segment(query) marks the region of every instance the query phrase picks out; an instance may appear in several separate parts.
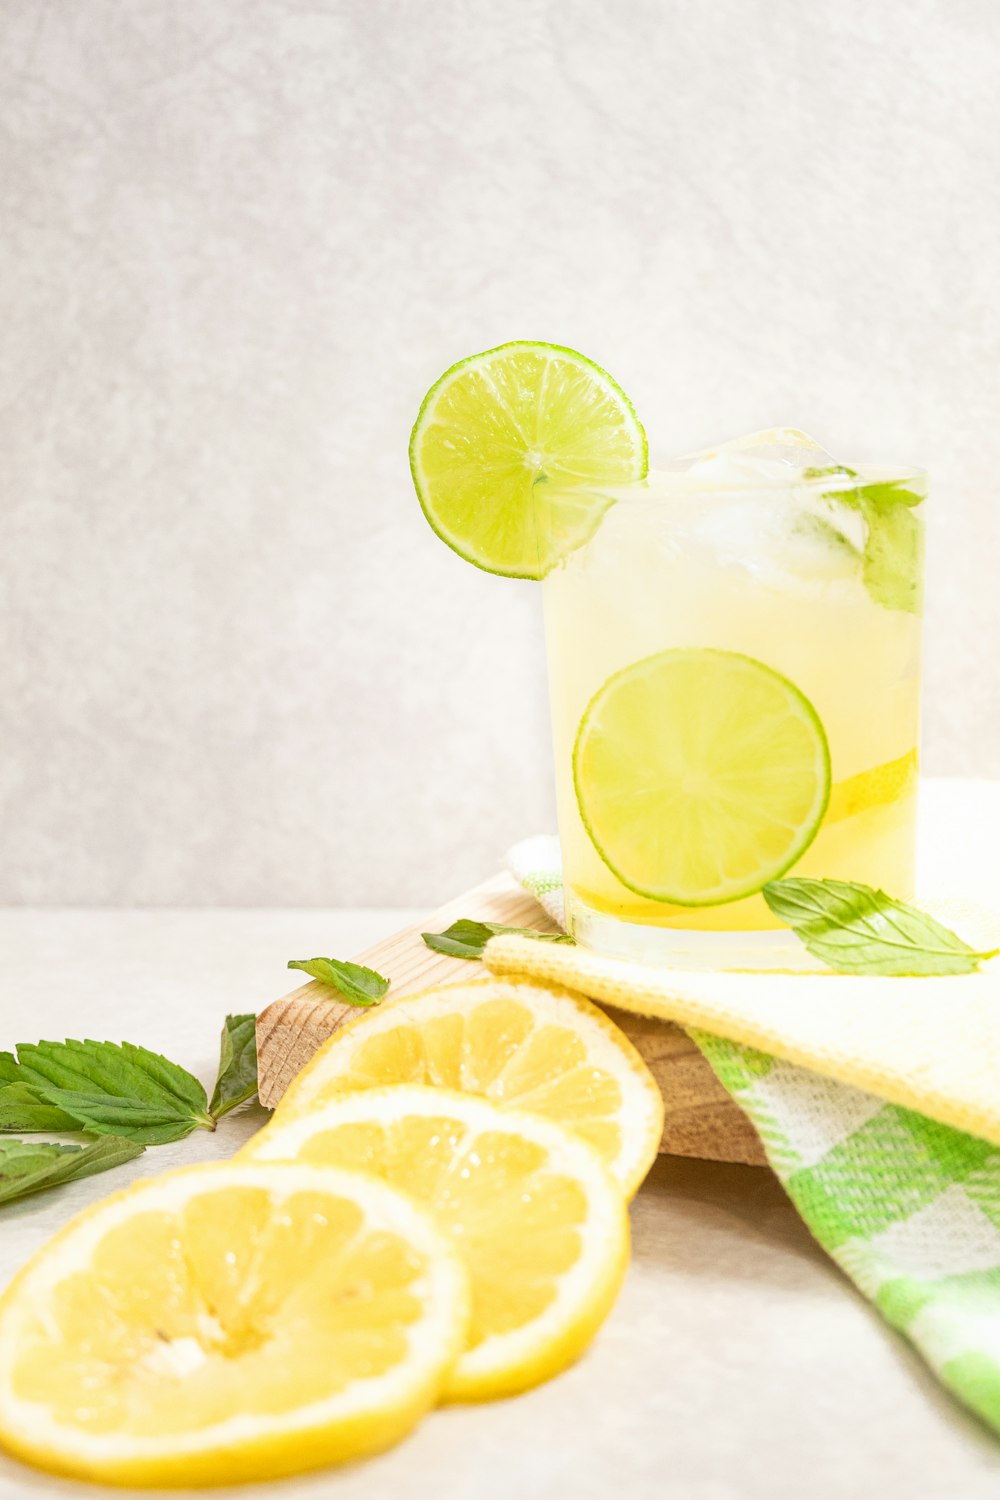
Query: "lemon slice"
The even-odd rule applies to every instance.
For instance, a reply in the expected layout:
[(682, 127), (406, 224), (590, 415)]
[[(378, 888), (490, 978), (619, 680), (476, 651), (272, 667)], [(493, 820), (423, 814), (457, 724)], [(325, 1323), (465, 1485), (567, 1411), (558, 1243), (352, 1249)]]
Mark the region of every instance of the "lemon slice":
[[(547, 343), (513, 342), (466, 359), (447, 370), (425, 397), (410, 438), (410, 463), (417, 494), (431, 527), (458, 555), (488, 571), (512, 577), (539, 578), (561, 554), (580, 545), (593, 533), (611, 500), (567, 487), (591, 481), (623, 483), (645, 475), (648, 452), (644, 432), (627, 397), (608, 374), (576, 351)], [(544, 500), (545, 519), (536, 538), (534, 503), (537, 485), (553, 498)]]
[(281, 1116), (307, 1111), (349, 1090), (406, 1082), (457, 1089), (550, 1118), (577, 1132), (595, 1148), (630, 1196), (636, 1189), (655, 1159), (663, 1129), (664, 1101), (654, 1078), (624, 1033), (595, 1005), (570, 991), (518, 978), (509, 980), (483, 979), (435, 988), (385, 1004), (337, 1030), (293, 1083), (278, 1108)]
[(613, 675), (596, 693), (582, 717), (573, 754), (574, 780), (581, 817), (601, 858), (626, 887), (648, 898), (689, 906), (721, 905), (750, 895), (791, 868), (816, 836), (830, 795), (830, 759), (826, 736), (817, 713), (800, 689), (779, 673), (748, 656), (712, 649), (675, 649), (646, 658)]
[(240, 1153), (258, 1160), (354, 1165), (408, 1191), (433, 1212), (465, 1261), (473, 1293), (469, 1340), (444, 1389), (450, 1399), (477, 1400), (513, 1394), (560, 1372), (582, 1352), (610, 1309), (622, 1281), (628, 1257), (628, 1221), (623, 1195), (592, 1147), (552, 1122), (530, 1114), (504, 1110), (473, 1096), (412, 1084), (348, 1093), (303, 1115), (279, 1116)]
[(832, 786), (829, 805), (825, 820), (828, 825), (877, 807), (884, 807), (914, 793), (917, 785), (918, 763), (917, 751), (916, 747), (902, 756), (859, 773)]
[(19, 1456), (48, 1469), (105, 1483), (161, 1486), (229, 1483), (288, 1474), (382, 1449), (403, 1436), (433, 1403), (468, 1334), (469, 1288), (462, 1262), (425, 1210), (382, 1182), (333, 1168), (243, 1163), (190, 1168), (141, 1182), (85, 1211), (39, 1251), (0, 1299), (0, 1442)]

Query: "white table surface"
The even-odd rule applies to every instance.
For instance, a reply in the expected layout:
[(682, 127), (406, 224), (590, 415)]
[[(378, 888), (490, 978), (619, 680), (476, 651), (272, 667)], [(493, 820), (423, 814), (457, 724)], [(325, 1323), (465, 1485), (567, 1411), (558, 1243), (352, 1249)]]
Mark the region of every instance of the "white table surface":
[[(633, 1205), (634, 1258), (620, 1301), (587, 1357), (566, 1375), (516, 1400), (434, 1413), (408, 1441), (376, 1460), (255, 1490), (211, 1493), (377, 1500), (541, 1500), (558, 1492), (580, 1500), (623, 1494), (685, 1500), (945, 1500), (972, 1500), (1000, 1493), (1000, 1441), (958, 1407), (928, 1374), (919, 1358), (878, 1318), (813, 1242), (774, 1178), (764, 1169), (661, 1158)], [(226, 1012), (256, 1009), (292, 987), (285, 960), (324, 951), (347, 956), (421, 914), (406, 910), (0, 911), (0, 1045), (66, 1035), (135, 1040), (162, 1051), (212, 1083), (219, 1025)], [(174, 1145), (157, 1148), (122, 1169), (0, 1209), (0, 1285), (72, 1213), (126, 1180), (189, 1161), (228, 1156), (265, 1118), (257, 1107)], [(928, 783), (923, 803), (922, 850), (927, 883), (966, 892), (991, 870), (1000, 841), (1000, 783)], [(0, 1498), (80, 1495), (96, 1491), (36, 1473), (0, 1456)]]

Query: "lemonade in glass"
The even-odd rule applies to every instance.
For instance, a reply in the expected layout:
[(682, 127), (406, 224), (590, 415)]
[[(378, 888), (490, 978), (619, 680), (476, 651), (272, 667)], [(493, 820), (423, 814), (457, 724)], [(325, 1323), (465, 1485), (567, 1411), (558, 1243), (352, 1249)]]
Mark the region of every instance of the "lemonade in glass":
[[(867, 883), (905, 900), (913, 895), (920, 681), (923, 476), (913, 470), (843, 469), (798, 434), (771, 432), (624, 486), (595, 489), (595, 505), (606, 504), (591, 536), (546, 569), (543, 583), (559, 821), (569, 931), (580, 941), (609, 953), (701, 966), (770, 966), (799, 955), (761, 894), (766, 883), (789, 873)], [(552, 499), (540, 485), (535, 499), (540, 533), (554, 528)]]
[(904, 902), (914, 891), (925, 475), (913, 468), (847, 468), (794, 428), (757, 433), (648, 472), (646, 436), (631, 403), (605, 370), (565, 347), (520, 341), (453, 365), (427, 394), (410, 439), (411, 470), (421, 503), (433, 529), (461, 556), (492, 573), (541, 581), (544, 601), (567, 930), (578, 942), (610, 954), (693, 967), (796, 967), (809, 960), (771, 908), (784, 877), (808, 877), (882, 889)]

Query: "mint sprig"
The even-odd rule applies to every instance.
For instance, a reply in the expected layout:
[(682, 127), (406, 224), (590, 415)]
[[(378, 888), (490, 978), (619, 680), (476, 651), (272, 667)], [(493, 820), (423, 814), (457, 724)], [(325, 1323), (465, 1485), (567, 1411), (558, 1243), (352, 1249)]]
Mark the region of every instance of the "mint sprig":
[(982, 962), (996, 956), (1000, 949), (976, 950), (945, 926), (912, 905), (895, 900), (882, 891), (860, 883), (795, 877), (767, 883), (762, 892), (771, 911), (791, 928), (810, 953), (841, 974), (907, 976), (961, 975), (976, 972)]
[(255, 1018), (251, 1015), (227, 1016), (223, 1034), (218, 1077), (210, 1104), (202, 1083), (188, 1071), (163, 1056), (135, 1044), (72, 1040), (17, 1044), (16, 1053), (0, 1053), (0, 1132), (83, 1131), (96, 1136), (119, 1136), (146, 1146), (181, 1140), (198, 1127), (214, 1130), (218, 1119), (256, 1093)]
[[(17, 1055), (0, 1053), (0, 1128), (8, 1130), (81, 1129), (96, 1135), (119, 1135), (143, 1144), (160, 1144), (181, 1139), (198, 1126), (215, 1129), (204, 1088), (194, 1076), (162, 1056), (140, 1046), (88, 1040), (69, 1040), (62, 1042), (43, 1041), (36, 1044), (17, 1044)], [(14, 1085), (18, 1094), (11, 1100), (9, 1089)]]
[(312, 959), (289, 961), (288, 968), (302, 970), (318, 981), (335, 989), (347, 1003), (359, 1007), (369, 1007), (378, 1003), (389, 989), (391, 981), (367, 966), (327, 957), (317, 957)]
[(422, 933), (424, 944), (433, 950), (451, 956), (469, 960), (481, 958), (487, 942), (494, 936), (504, 934), (524, 936), (543, 941), (558, 943), (572, 943), (573, 939), (566, 934), (541, 931), (467, 919), (459, 919), (441, 933)]
[(73, 1040), (18, 1044), (14, 1052), (0, 1052), (0, 1133), (80, 1132), (97, 1138), (81, 1146), (0, 1139), (0, 1204), (101, 1171), (139, 1155), (145, 1147), (180, 1140), (199, 1127), (214, 1130), (219, 1119), (257, 1094), (257, 1068), (254, 1014), (227, 1015), (222, 1033), (218, 1071), (210, 1102), (199, 1079), (167, 1058), (134, 1044)]
[(142, 1154), (144, 1146), (116, 1136), (105, 1136), (85, 1145), (73, 1145), (15, 1140), (0, 1140), (0, 1205), (113, 1168)]

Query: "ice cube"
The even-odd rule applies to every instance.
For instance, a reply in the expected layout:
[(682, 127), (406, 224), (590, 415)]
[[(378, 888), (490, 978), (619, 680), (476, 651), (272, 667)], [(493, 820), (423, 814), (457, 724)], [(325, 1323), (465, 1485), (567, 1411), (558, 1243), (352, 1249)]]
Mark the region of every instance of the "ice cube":
[[(861, 510), (836, 494), (839, 487), (852, 485), (851, 471), (837, 465), (829, 453), (797, 429), (775, 429), (746, 437), (690, 457), (683, 472), (682, 495), (690, 480), (688, 495), (672, 512), (674, 545), (694, 546), (714, 566), (739, 568), (774, 586), (821, 585), (858, 574), (867, 537), (867, 526)], [(829, 478), (819, 478), (818, 472), (830, 470)]]
[(752, 433), (720, 445), (681, 457), (671, 466), (698, 480), (714, 483), (744, 483), (773, 478), (785, 482), (795, 474), (808, 469), (838, 469), (837, 462), (823, 447), (807, 434), (796, 428), (773, 428)]
[(674, 529), (673, 542), (675, 548), (681, 539), (708, 554), (713, 565), (741, 568), (776, 584), (791, 578), (820, 581), (852, 576), (859, 568), (865, 537), (865, 523), (859, 512), (821, 496), (801, 498), (800, 492), (785, 490), (777, 493), (729, 494), (709, 498), (695, 510), (690, 510), (681, 526)]

